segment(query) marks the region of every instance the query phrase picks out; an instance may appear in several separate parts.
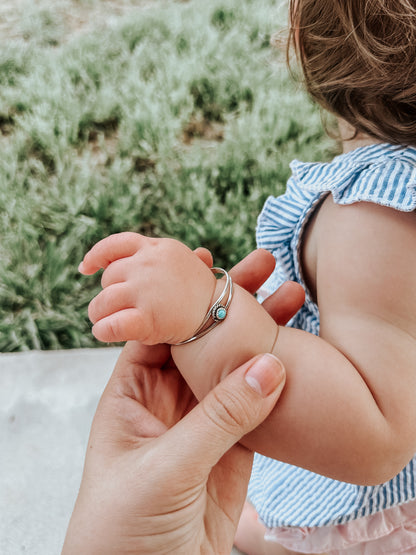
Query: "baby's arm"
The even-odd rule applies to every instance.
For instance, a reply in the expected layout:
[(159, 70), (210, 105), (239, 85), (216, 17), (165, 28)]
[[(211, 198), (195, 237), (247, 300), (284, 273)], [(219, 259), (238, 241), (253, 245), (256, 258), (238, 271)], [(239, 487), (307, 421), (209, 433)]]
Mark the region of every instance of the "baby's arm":
[[(365, 484), (376, 484), (391, 478), (405, 466), (416, 450), (416, 296), (414, 291), (416, 270), (416, 218), (414, 213), (406, 214), (367, 203), (362, 203), (347, 207), (336, 206), (329, 197), (320, 212), (311, 249), (316, 251), (316, 263), (310, 281), (315, 283), (321, 318), (321, 338), (298, 330), (281, 327), (273, 351), (284, 363), (287, 371), (287, 383), (281, 399), (270, 417), (242, 443), (273, 458), (301, 466), (336, 479)], [(212, 381), (232, 370), (241, 358), (264, 350), (273, 339), (273, 324), (261, 310), (253, 316), (255, 309), (243, 291), (237, 291), (227, 320), (206, 337), (193, 344), (172, 349), (175, 361), (200, 398), (213, 385)]]
[[(204, 337), (192, 343), (171, 349), (175, 361), (197, 396), (201, 397), (238, 364), (257, 353), (272, 351), (284, 362), (287, 372), (287, 385), (278, 406), (264, 424), (245, 439), (246, 445), (271, 457), (298, 465), (338, 479), (360, 483), (379, 483), (393, 476), (407, 463), (415, 449), (415, 405), (414, 401), (416, 356), (414, 336), (398, 324), (395, 314), (400, 313), (402, 322), (408, 315), (416, 333), (413, 283), (402, 276), (415, 274), (407, 259), (404, 268), (397, 268), (400, 278), (400, 291), (395, 290), (379, 240), (385, 219), (379, 229), (363, 237), (354, 237), (354, 233), (322, 232), (328, 238), (338, 238), (331, 247), (322, 240), (323, 250), (318, 257), (320, 272), (323, 267), (330, 277), (320, 279), (324, 286), (317, 291), (320, 303), (322, 338), (297, 330), (278, 327), (249, 294), (237, 287), (226, 320)], [(211, 302), (218, 297), (224, 286), (223, 281), (216, 282), (206, 267), (198, 267), (198, 274), (192, 275), (183, 261), (178, 265), (174, 264), (173, 273), (177, 289), (175, 303), (184, 293), (191, 308), (196, 302), (198, 314), (186, 330), (176, 323), (176, 335), (169, 331), (159, 338), (160, 330), (151, 339), (147, 323), (145, 340), (177, 342), (191, 336), (197, 328)], [(119, 315), (124, 311), (128, 323), (135, 301), (128, 296), (121, 304), (112, 304), (120, 292), (115, 288), (113, 294), (92, 303), (90, 310), (93, 322), (105, 318), (94, 327), (96, 331), (108, 322), (106, 314), (113, 314), (115, 319), (107, 328), (111, 336), (96, 336), (108, 341), (134, 338), (115, 336), (123, 329)], [(167, 251), (165, 256), (156, 256), (159, 263), (152, 269), (154, 277), (143, 282), (146, 296), (161, 301), (160, 311), (170, 327), (174, 322), (165, 297), (166, 290), (160, 279), (169, 276), (170, 256)], [(130, 277), (137, 281), (137, 271), (119, 272), (127, 260), (119, 260), (108, 267), (103, 276), (103, 285), (110, 288)], [(412, 226), (397, 225), (393, 243), (413, 243), (416, 237)], [(121, 255), (114, 252), (100, 255), (105, 261), (96, 267), (86, 255), (84, 273), (91, 273)], [(370, 303), (352, 298), (357, 290), (354, 280), (366, 277), (368, 283), (362, 284), (360, 292)], [(363, 246), (363, 254), (356, 252), (356, 241)], [(141, 307), (139, 312), (143, 324), (147, 318)], [(340, 251), (345, 257), (345, 265), (337, 259)], [(125, 327), (127, 332), (135, 336), (135, 328)], [(386, 294), (392, 309), (386, 312)], [(131, 258), (132, 253), (124, 251), (121, 256)], [(153, 324), (157, 321), (158, 312), (153, 311)], [(347, 239), (354, 248), (341, 243)], [(369, 252), (374, 254), (368, 268)], [(368, 279), (372, 271), (377, 279)], [(395, 306), (404, 297), (405, 302)]]

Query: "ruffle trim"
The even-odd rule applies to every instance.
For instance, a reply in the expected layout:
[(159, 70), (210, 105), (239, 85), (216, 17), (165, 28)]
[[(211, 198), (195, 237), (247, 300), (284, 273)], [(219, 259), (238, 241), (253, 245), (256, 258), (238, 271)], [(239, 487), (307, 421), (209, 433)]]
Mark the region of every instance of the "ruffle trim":
[(319, 553), (326, 552), (335, 553), (339, 552), (346, 555), (380, 555), (405, 553), (414, 553), (411, 549), (416, 547), (416, 500), (409, 502), (366, 517), (355, 520), (342, 525), (310, 528), (304, 527), (300, 528), (284, 527), (271, 529), (266, 534), (265, 538), (270, 541), (274, 541), (291, 550), (303, 553)]

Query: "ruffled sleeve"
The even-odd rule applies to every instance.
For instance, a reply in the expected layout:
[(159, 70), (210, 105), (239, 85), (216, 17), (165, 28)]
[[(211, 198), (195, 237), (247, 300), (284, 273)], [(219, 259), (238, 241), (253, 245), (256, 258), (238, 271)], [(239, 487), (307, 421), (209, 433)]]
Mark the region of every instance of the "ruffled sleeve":
[(412, 166), (401, 160), (392, 160), (385, 163), (373, 164), (362, 170), (358, 178), (353, 182), (349, 188), (341, 190), (337, 189), (333, 190), (333, 195), (335, 203), (345, 205), (361, 201), (371, 202), (396, 209), (396, 210), (408, 212), (415, 210), (416, 206), (416, 166)]
[(278, 247), (286, 243), (290, 243), (295, 229), (310, 201), (311, 197), (315, 196), (315, 192), (300, 188), (297, 172), (297, 167), (305, 165), (297, 161), (291, 162), (292, 176), (288, 181), (285, 194), (278, 197), (269, 196), (258, 218), (256, 234), (258, 247), (273, 251)]
[[(259, 299), (264, 299), (279, 287), (284, 281), (297, 279), (292, 244), (293, 239), (296, 235), (296, 229), (302, 221), (304, 212), (310, 206), (311, 198), (316, 197), (316, 193), (307, 191), (299, 187), (296, 171), (288, 181), (285, 194), (278, 197), (269, 197), (266, 202), (257, 222), (257, 246), (271, 251), (276, 259), (276, 267), (271, 277), (266, 282), (258, 293)], [(291, 163), (292, 172), (299, 162), (295, 161)]]
[(392, 145), (377, 145), (365, 147), (337, 157), (329, 164), (300, 164), (295, 167), (297, 185), (304, 190), (317, 193), (331, 192), (335, 203), (345, 205), (363, 201), (371, 202), (407, 212), (415, 210), (416, 206), (416, 149), (399, 147)]

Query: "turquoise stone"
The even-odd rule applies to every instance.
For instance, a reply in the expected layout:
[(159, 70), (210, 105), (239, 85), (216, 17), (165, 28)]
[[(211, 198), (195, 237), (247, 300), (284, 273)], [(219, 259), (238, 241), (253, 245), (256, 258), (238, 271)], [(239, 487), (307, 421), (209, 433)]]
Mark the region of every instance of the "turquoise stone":
[(220, 306), (216, 312), (216, 317), (218, 320), (222, 320), (226, 318), (227, 313), (226, 309)]

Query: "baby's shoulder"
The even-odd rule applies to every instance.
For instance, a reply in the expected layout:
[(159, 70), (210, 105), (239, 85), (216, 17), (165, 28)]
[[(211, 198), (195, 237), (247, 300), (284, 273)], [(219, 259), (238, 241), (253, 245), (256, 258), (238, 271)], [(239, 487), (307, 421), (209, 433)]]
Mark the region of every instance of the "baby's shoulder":
[(329, 306), (337, 307), (341, 310), (355, 311), (360, 314), (378, 315), (382, 319), (404, 328), (416, 338), (416, 297), (414, 293), (416, 269), (416, 215), (414, 211), (406, 212), (369, 202), (359, 202), (349, 205), (339, 205), (334, 203), (330, 195), (323, 202), (316, 219), (315, 227), (317, 282), (317, 296), (320, 300), (321, 317)]

